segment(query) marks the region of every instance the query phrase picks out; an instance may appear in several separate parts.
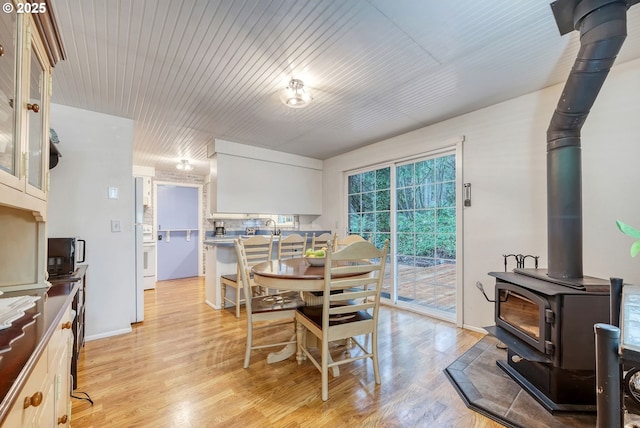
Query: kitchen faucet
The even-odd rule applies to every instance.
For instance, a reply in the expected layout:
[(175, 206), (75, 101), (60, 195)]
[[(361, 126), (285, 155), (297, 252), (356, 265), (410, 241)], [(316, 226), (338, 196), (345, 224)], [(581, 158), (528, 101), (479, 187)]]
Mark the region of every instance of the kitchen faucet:
[(277, 225), (276, 221), (272, 219), (268, 219), (265, 223), (265, 226), (269, 226), (270, 223), (273, 223), (273, 230), (272, 234), (275, 235), (279, 235), (279, 231), (277, 229)]

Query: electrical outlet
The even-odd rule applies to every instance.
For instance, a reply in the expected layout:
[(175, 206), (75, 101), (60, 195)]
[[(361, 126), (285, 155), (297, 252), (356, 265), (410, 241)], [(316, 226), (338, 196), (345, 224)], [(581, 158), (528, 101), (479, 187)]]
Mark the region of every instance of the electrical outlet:
[(121, 225), (120, 220), (111, 220), (111, 232), (117, 233), (115, 232), (121, 232)]

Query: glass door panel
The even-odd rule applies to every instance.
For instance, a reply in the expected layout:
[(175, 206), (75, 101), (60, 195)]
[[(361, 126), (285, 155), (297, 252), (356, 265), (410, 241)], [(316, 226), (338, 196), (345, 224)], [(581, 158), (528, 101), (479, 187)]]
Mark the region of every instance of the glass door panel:
[(16, 64), (16, 51), (17, 25), (16, 14), (12, 13), (4, 13), (0, 15), (0, 42), (2, 53), (0, 56), (0, 171), (3, 171), (15, 177), (18, 175), (17, 166), (17, 159), (19, 158), (20, 148), (16, 145), (15, 134), (15, 116), (13, 107), (15, 98)]
[(45, 112), (40, 109), (43, 107), (45, 69), (34, 46), (32, 44), (31, 53), (29, 88), (28, 92), (29, 96), (27, 118), (28, 116), (28, 184), (42, 191), (44, 188), (44, 149), (49, 145), (45, 145), (44, 126), (44, 122)]
[(444, 312), (455, 313), (456, 290), (456, 187), (455, 155), (439, 156), (396, 166), (396, 268), (397, 300)]

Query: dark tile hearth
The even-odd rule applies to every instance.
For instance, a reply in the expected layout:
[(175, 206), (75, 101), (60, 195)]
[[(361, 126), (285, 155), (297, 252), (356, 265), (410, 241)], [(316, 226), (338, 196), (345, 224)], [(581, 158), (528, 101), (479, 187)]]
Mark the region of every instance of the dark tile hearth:
[[(445, 369), (445, 373), (468, 407), (508, 427), (520, 428), (553, 427), (596, 427), (596, 413), (561, 413), (551, 414), (534, 399), (503, 371), (495, 363), (499, 360), (507, 360), (507, 350), (496, 348), (497, 339), (491, 336), (486, 336)], [(628, 414), (625, 420), (626, 426), (634, 426), (631, 422), (640, 423), (640, 416), (633, 414)]]

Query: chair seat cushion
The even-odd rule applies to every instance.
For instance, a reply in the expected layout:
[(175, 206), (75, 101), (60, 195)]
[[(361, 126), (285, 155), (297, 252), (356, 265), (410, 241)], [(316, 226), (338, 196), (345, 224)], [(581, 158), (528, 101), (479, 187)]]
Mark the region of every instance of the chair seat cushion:
[[(365, 320), (371, 320), (372, 316), (366, 311), (356, 311), (356, 312), (332, 315), (330, 317), (329, 322), (329, 326)], [(303, 314), (316, 325), (320, 327), (322, 324), (322, 313), (323, 307), (320, 305), (316, 306), (306, 306), (298, 308), (298, 311)]]
[(251, 299), (251, 309), (253, 313), (257, 313), (264, 312), (282, 310), (289, 310), (298, 308), (304, 306), (304, 302), (301, 298), (299, 292), (293, 291), (264, 296), (257, 296)]

